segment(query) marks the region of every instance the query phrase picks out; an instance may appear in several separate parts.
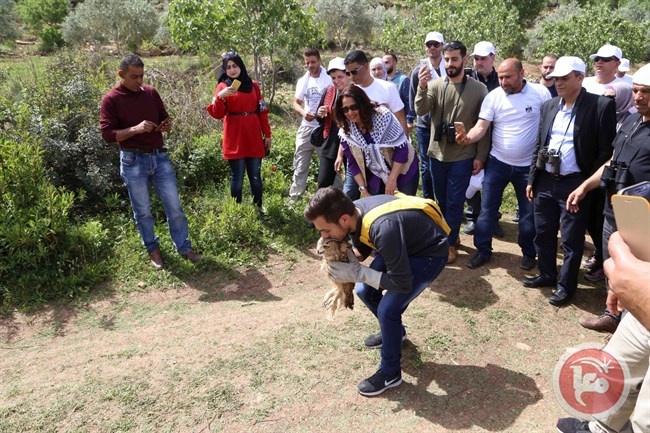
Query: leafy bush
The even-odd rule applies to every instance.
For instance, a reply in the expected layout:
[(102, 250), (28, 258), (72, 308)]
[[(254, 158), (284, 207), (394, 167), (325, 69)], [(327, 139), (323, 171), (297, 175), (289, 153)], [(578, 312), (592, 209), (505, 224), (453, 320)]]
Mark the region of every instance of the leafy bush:
[(70, 297), (87, 290), (95, 283), (107, 276), (107, 269), (103, 262), (107, 254), (108, 236), (101, 223), (91, 221), (76, 227), (69, 218), (69, 211), (74, 201), (74, 195), (49, 183), (41, 163), (41, 149), (27, 136), (20, 144), (0, 138), (0, 188), (3, 205), (0, 209), (0, 256), (4, 257), (0, 264), (0, 294), (5, 305), (26, 305), (57, 298)]
[(62, 25), (62, 30), (65, 41), (71, 44), (80, 44), (86, 42), (104, 43), (111, 42), (116, 44), (118, 52), (126, 50), (133, 52), (137, 50), (144, 40), (151, 40), (156, 34), (160, 25), (159, 14), (153, 5), (147, 0), (87, 0), (78, 5), (76, 9), (71, 13)]
[(19, 0), (17, 9), (26, 24), (35, 31), (41, 39), (40, 49), (48, 52), (63, 45), (63, 38), (61, 34), (60, 26), (68, 14), (68, 0)]
[(11, 45), (14, 44), (13, 40), (19, 36), (19, 33), (15, 22), (16, 16), (14, 10), (15, 0), (0, 0), (0, 43), (7, 43)]
[(554, 53), (560, 56), (565, 55), (572, 55), (586, 60), (591, 53), (597, 52), (598, 48), (604, 44), (611, 43), (618, 46), (622, 49), (624, 56), (634, 62), (640, 62), (648, 59), (648, 50), (646, 42), (650, 34), (650, 23), (644, 26), (633, 23), (622, 18), (619, 12), (599, 6), (589, 5), (582, 7), (575, 3), (571, 3), (559, 7), (536, 24), (529, 34), (529, 43), (526, 49), (526, 56), (530, 58), (540, 58), (549, 53)]
[[(423, 41), (426, 33), (433, 30), (440, 31), (444, 36), (446, 41), (458, 40), (464, 43), (470, 51), (475, 43), (484, 40), (490, 41), (497, 47), (497, 55), (503, 58), (518, 54), (521, 50), (524, 37), (517, 10), (507, 0), (487, 0), (479, 3), (471, 0), (459, 0), (424, 2), (413, 0), (405, 0), (402, 8), (396, 9), (394, 14), (387, 14), (382, 33), (376, 44), (385, 51), (394, 51), (399, 54), (424, 52)], [(413, 35), (413, 29), (420, 29), (418, 34)]]
[(370, 42), (375, 34), (380, 34), (383, 23), (383, 16), (384, 8), (375, 0), (313, 0), (316, 21), (324, 25), (324, 34), (327, 39), (334, 41), (339, 48), (348, 51), (352, 45)]

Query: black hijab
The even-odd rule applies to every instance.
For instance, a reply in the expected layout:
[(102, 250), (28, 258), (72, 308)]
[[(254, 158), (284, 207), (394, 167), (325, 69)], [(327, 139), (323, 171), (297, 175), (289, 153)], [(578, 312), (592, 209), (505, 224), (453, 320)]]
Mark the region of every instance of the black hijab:
[(222, 55), (222, 72), (218, 79), (218, 83), (225, 82), (229, 87), (232, 83), (232, 79), (226, 75), (226, 68), (228, 61), (232, 60), (236, 64), (240, 67), (240, 75), (236, 78), (242, 83), (237, 91), (248, 93), (253, 89), (253, 83), (247, 72), (246, 68), (240, 56), (234, 51), (230, 51)]

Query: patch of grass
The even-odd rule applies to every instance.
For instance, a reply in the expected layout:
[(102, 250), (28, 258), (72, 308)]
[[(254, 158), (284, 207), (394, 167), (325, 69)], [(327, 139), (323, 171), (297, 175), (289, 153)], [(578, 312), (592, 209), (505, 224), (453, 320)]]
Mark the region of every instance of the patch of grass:
[(437, 334), (429, 336), (425, 339), (425, 346), (428, 351), (433, 352), (444, 352), (450, 350), (452, 343), (452, 339), (450, 336), (443, 334)]

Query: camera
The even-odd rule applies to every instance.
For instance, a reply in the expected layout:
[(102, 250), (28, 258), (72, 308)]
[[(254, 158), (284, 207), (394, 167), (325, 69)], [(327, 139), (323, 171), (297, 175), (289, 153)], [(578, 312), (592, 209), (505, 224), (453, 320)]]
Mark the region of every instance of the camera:
[(442, 139), (443, 133), (446, 138), (446, 142), (449, 144), (453, 144), (456, 142), (455, 137), (456, 133), (456, 129), (453, 123), (449, 123), (442, 120), (439, 125), (436, 129), (434, 136), (434, 140), (439, 142)]
[(537, 155), (536, 168), (538, 170), (545, 170), (547, 162), (551, 167), (550, 174), (555, 177), (559, 177), (560, 173), (561, 153), (556, 149), (541, 148)]
[(612, 190), (612, 192), (617, 192), (629, 185), (631, 181), (631, 177), (628, 164), (622, 161), (611, 161), (610, 165), (604, 167), (599, 186), (604, 189), (608, 190)]

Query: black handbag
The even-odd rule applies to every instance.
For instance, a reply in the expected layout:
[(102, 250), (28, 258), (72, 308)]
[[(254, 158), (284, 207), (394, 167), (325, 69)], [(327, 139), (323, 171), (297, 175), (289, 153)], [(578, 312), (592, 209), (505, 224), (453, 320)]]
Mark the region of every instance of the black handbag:
[(310, 140), (311, 145), (315, 147), (320, 147), (323, 145), (324, 141), (323, 132), (324, 126), (324, 122), (323, 122), (311, 133)]

